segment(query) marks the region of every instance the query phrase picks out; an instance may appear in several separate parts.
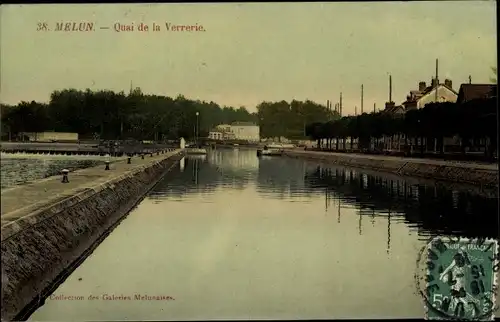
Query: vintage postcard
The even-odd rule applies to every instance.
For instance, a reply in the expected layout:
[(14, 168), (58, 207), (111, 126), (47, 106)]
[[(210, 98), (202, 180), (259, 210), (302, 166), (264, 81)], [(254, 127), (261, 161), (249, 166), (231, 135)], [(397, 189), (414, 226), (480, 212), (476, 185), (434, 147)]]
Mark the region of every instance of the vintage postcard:
[(495, 1), (408, 1), (353, 2), (213, 3), (1, 4), (0, 11), (1, 229), (1, 321), (239, 320), (368, 319), (491, 320), (498, 316), (499, 222), (498, 196), (497, 5)]

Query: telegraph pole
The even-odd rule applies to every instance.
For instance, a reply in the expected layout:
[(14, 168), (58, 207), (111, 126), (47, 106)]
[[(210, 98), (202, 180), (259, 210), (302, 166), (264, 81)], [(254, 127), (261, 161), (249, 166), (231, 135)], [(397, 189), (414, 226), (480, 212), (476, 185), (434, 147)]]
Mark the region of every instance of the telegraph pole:
[(361, 86), (361, 114), (363, 114), (363, 100), (364, 92), (363, 83)]
[(436, 59), (436, 77), (435, 82), (436, 86), (435, 93), (435, 100), (437, 103), (438, 99), (438, 88), (439, 84), (438, 73), (438, 59)]
[(342, 117), (342, 91), (340, 94), (340, 104), (339, 102), (340, 108), (340, 117)]
[(377, 112), (376, 111), (376, 103), (374, 103), (373, 108), (373, 113)]
[(389, 75), (389, 103), (393, 102), (392, 101), (392, 75)]

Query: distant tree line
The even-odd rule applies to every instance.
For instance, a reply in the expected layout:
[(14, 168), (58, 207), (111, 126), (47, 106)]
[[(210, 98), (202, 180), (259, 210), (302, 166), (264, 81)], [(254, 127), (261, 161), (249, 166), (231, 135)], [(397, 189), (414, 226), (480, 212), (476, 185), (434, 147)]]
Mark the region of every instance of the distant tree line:
[[(497, 147), (497, 100), (496, 96), (485, 99), (475, 99), (462, 104), (446, 102), (442, 103), (431, 103), (420, 109), (410, 110), (402, 115), (393, 114), (382, 111), (375, 113), (343, 117), (335, 121), (310, 123), (306, 126), (307, 135), (318, 142), (319, 146), (327, 149), (346, 150), (352, 148), (353, 141), (357, 142), (359, 150), (369, 150), (380, 149), (376, 143), (381, 139), (386, 140), (404, 140), (404, 149), (413, 146), (422, 153), (426, 149), (436, 150), (444, 154), (445, 138), (459, 137), (461, 142), (460, 146), (463, 152), (472, 145), (482, 139), (486, 144), (485, 154), (492, 156)], [(346, 142), (349, 137), (350, 148)]]
[(1, 106), (2, 134), (3, 140), (9, 133), (14, 136), (22, 132), (40, 132), (44, 131), (73, 132), (79, 133), (83, 138), (124, 139), (131, 138), (145, 140), (178, 139), (179, 137), (192, 138), (195, 134), (195, 127), (198, 126), (199, 136), (206, 136), (211, 128), (221, 123), (230, 123), (236, 121), (244, 121), (257, 122), (256, 114), (248, 112), (245, 108), (222, 107), (213, 102), (209, 102), (190, 100), (180, 95), (174, 99), (169, 97), (143, 94), (138, 87), (127, 95), (123, 92), (117, 93), (110, 91), (97, 91), (68, 89), (52, 92), (49, 104), (34, 102), (22, 102), (14, 106)]
[(169, 97), (143, 94), (139, 87), (128, 93), (103, 90), (99, 91), (67, 89), (52, 92), (49, 103), (29, 102), (21, 102), (15, 106), (1, 105), (2, 140), (15, 139), (23, 132), (38, 132), (49, 131), (78, 133), (82, 139), (127, 139), (150, 140), (175, 139), (182, 137), (189, 139), (195, 136), (195, 130), (198, 125), (198, 137), (206, 137), (211, 129), (220, 124), (230, 124), (237, 121), (259, 124), (261, 128), (261, 137), (277, 137), (282, 136), (300, 138), (305, 137), (305, 125), (309, 122), (334, 119), (335, 115), (324, 106), (310, 101), (301, 102), (297, 101), (288, 102), (263, 102), (257, 107), (258, 113), (251, 113), (244, 107), (237, 108), (220, 106), (216, 103), (188, 99), (181, 95), (174, 99)]
[(280, 137), (284, 137), (290, 139), (303, 139), (307, 138), (306, 129), (307, 124), (317, 122), (328, 121), (332, 121), (339, 118), (339, 114), (331, 110), (324, 105), (318, 104), (309, 100), (303, 101), (298, 101), (294, 100), (289, 103), (285, 101), (275, 102), (262, 102), (257, 107), (257, 117), (259, 121), (261, 137), (269, 138)]

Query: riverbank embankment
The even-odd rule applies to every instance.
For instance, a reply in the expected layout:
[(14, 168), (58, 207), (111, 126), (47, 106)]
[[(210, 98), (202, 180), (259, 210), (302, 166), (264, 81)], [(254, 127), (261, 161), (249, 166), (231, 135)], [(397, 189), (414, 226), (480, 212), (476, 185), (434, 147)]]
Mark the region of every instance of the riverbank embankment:
[(117, 145), (105, 145), (97, 143), (79, 143), (75, 142), (71, 143), (53, 142), (0, 142), (0, 148), (1, 152), (15, 154), (22, 153), (39, 154), (62, 155), (104, 155), (109, 154), (115, 156), (132, 155), (144, 153), (156, 153), (156, 152), (174, 148), (171, 144), (145, 144), (141, 143), (133, 144), (126, 144), (122, 142)]
[(289, 149), (283, 151), (283, 156), (301, 158), (330, 163), (348, 167), (360, 168), (392, 173), (402, 176), (417, 177), (460, 183), (464, 183), (485, 186), (498, 186), (498, 164), (487, 164), (468, 162), (459, 162), (435, 160), (374, 155), (354, 154)]
[(43, 299), (60, 278), (64, 279), (102, 240), (146, 194), (184, 155), (185, 151), (178, 149), (170, 152), (143, 157), (132, 157), (130, 165), (127, 160), (111, 163), (109, 171), (102, 165), (69, 173), (69, 183), (62, 183), (60, 175), (3, 191), (1, 195), (2, 287), (2, 301), (1, 318), (8, 321), (22, 318), (23, 312), (29, 311), (34, 302)]

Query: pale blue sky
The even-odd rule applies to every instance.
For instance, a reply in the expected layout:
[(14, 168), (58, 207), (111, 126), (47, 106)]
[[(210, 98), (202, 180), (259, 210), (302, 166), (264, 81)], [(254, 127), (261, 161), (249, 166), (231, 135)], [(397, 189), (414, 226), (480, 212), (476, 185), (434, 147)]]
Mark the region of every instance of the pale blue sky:
[[(0, 97), (2, 102), (11, 104), (23, 100), (48, 101), (51, 91), (63, 88), (129, 90), (131, 80), (145, 92), (171, 96), (182, 94), (189, 98), (213, 101), (223, 105), (245, 106), (253, 112), (260, 101), (308, 99), (323, 103), (328, 99), (337, 102), (342, 90), (345, 113), (353, 113), (356, 105), (360, 110), (360, 85), (364, 84), (364, 109), (372, 111), (374, 101), (380, 109), (388, 98), (388, 73), (393, 74), (393, 100), (398, 103), (404, 100), (409, 90), (415, 89), (419, 80), (429, 82), (435, 71), (435, 58), (440, 62), (440, 79), (451, 78), (456, 89), (472, 75), (473, 83), (486, 83), (492, 75), (491, 66), (496, 66), (496, 4), (492, 1), (425, 2), (275, 3), (236, 4), (168, 4), (10, 5), (1, 7), (1, 63)], [(36, 32), (37, 22), (45, 22), (54, 30), (56, 22), (81, 21), (95, 22), (98, 30), (86, 33)], [(112, 27), (115, 22), (161, 24), (161, 32), (116, 33), (112, 30), (99, 30), (100, 25)], [(165, 23), (203, 25), (206, 31), (194, 33), (166, 31)]]

